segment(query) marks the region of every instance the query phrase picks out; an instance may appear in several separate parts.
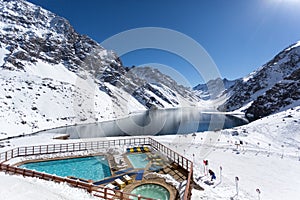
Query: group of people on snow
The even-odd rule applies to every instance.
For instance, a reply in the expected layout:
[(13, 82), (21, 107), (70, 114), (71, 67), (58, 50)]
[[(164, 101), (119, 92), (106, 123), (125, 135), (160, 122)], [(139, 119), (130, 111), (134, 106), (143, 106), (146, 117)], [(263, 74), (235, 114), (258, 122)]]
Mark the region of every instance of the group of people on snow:
[[(214, 172), (210, 169), (208, 169), (208, 172), (211, 178), (211, 182), (212, 181), (216, 179), (216, 176)], [(204, 168), (204, 172), (206, 175), (206, 173), (208, 166), (208, 160), (203, 160)]]

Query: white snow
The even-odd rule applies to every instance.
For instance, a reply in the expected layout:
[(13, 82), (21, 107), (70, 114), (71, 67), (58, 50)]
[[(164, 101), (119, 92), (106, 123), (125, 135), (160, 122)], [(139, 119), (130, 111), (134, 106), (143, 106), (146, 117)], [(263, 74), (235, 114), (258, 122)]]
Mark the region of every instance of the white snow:
[[(297, 200), (300, 194), (299, 188), (300, 182), (300, 177), (299, 173), (300, 167), (300, 120), (300, 107), (299, 107), (267, 117), (244, 126), (218, 132), (212, 132), (198, 133), (195, 138), (191, 135), (185, 136), (167, 136), (156, 138), (177, 151), (194, 161), (194, 178), (204, 176), (202, 160), (209, 159), (209, 167), (215, 171), (217, 178), (214, 185), (209, 186), (204, 183), (210, 177), (204, 177), (198, 183), (205, 188), (205, 192), (193, 190), (192, 199), (229, 199), (235, 195), (235, 176), (239, 177), (239, 199), (258, 199), (257, 188), (261, 190), (261, 199), (280, 200), (284, 199)], [(220, 184), (219, 167), (222, 166), (223, 170), (222, 182)], [(242, 141), (244, 144), (237, 147), (235, 143)], [(209, 138), (217, 142), (211, 146)], [(240, 136), (231, 136), (236, 131)]]
[(288, 51), (292, 49), (293, 48), (300, 46), (300, 41), (297, 42), (293, 45), (285, 50), (286, 51)]
[(7, 53), (8, 55), (9, 51), (8, 50), (4, 48), (0, 48), (0, 65), (1, 67), (4, 63), (4, 59), (6, 56)]
[(31, 72), (21, 72), (1, 70), (0, 77), (0, 135), (0, 139), (15, 136), (26, 134), (41, 130), (62, 126), (96, 122), (109, 120), (136, 112), (141, 111), (146, 109), (129, 94), (122, 90), (111, 85), (109, 87), (117, 98), (112, 98), (107, 94), (99, 89), (97, 84), (88, 78), (85, 80), (74, 75), (73, 72), (68, 71), (62, 66), (52, 66), (45, 64), (43, 68), (43, 62), (38, 62), (42, 70), (35, 69), (35, 66), (30, 66)]
[(79, 77), (74, 73), (70, 71), (64, 66), (61, 63), (56, 65), (52, 65), (48, 63), (38, 60), (38, 62), (33, 65), (26, 65), (25, 67), (25, 71), (32, 75), (33, 75), (45, 78), (50, 78), (57, 81), (67, 82), (73, 84), (75, 84), (77, 79), (79, 79)]

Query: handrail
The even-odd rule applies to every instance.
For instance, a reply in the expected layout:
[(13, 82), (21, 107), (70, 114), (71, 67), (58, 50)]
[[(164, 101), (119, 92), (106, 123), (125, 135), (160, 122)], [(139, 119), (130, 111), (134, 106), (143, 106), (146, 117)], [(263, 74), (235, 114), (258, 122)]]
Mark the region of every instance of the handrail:
[[(114, 190), (115, 189), (105, 188), (106, 187), (100, 185), (96, 186), (92, 184), (66, 178), (60, 177), (57, 176), (44, 173), (26, 169), (24, 169), (12, 166), (5, 164), (2, 163), (0, 166), (0, 170), (10, 172), (24, 176), (41, 178), (42, 179), (47, 180), (51, 180), (57, 182), (65, 182), (75, 187), (81, 188), (86, 190), (90, 192), (90, 193), (94, 192), (97, 194), (92, 194), (95, 196), (100, 197), (104, 197), (96, 193), (102, 193), (104, 194), (102, 195), (108, 196), (112, 196), (115, 198), (122, 197), (123, 200), (129, 200), (133, 199), (129, 197), (136, 197), (141, 200), (153, 200), (152, 198), (148, 198), (140, 196), (133, 194), (126, 193), (122, 191)], [(120, 193), (120, 196), (115, 194)]]
[[(155, 140), (151, 138), (149, 138), (150, 145), (166, 155), (167, 157), (178, 164), (184, 169), (188, 171), (188, 175), (187, 182), (184, 194), (184, 200), (189, 200), (191, 197), (191, 193), (192, 187), (191, 189), (191, 184), (193, 181), (193, 162), (176, 152), (172, 150), (168, 147)], [(178, 159), (176, 161), (176, 155)], [(181, 158), (181, 162), (179, 162), (180, 160), (180, 156)], [(172, 156), (173, 153), (173, 158)]]
[[(28, 176), (35, 177), (47, 180), (52, 180), (60, 182), (66, 182), (76, 187), (81, 187), (91, 192), (97, 192), (96, 196), (100, 197), (99, 193), (105, 195), (105, 197), (113, 195), (108, 192), (112, 192), (120, 194), (119, 199), (130, 200), (126, 196), (134, 195), (124, 193), (117, 190), (106, 189), (102, 186), (96, 186), (89, 184), (88, 188), (86, 183), (80, 182), (60, 177), (33, 171), (27, 169), (23, 169), (5, 164), (3, 163), (13, 158), (24, 156), (42, 155), (47, 154), (72, 152), (88, 150), (97, 150), (118, 145), (149, 145), (153, 148), (164, 154), (168, 158), (177, 164), (184, 169), (188, 171), (188, 175), (187, 182), (184, 195), (184, 200), (189, 200), (191, 195), (191, 185), (193, 177), (193, 163), (188, 159), (159, 142), (149, 137), (138, 137), (136, 138), (130, 138), (110, 140), (106, 140), (83, 142), (73, 143), (51, 144), (47, 145), (31, 146), (19, 147), (0, 153), (0, 170), (8, 171), (16, 174), (20, 174), (24, 176)], [(139, 197), (137, 199), (144, 200), (149, 200), (149, 198)], [(100, 187), (101, 191), (98, 191)]]

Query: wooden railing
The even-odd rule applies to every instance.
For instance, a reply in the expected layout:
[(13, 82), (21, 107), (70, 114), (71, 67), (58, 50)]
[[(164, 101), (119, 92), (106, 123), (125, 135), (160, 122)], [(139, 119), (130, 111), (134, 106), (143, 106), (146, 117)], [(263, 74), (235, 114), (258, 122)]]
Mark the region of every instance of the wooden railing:
[(9, 150), (5, 152), (0, 153), (0, 163), (5, 162), (11, 159), (16, 157), (27, 156), (42, 155), (44, 154), (63, 153), (81, 151), (90, 150), (90, 151), (103, 149), (106, 148), (113, 147), (119, 145), (150, 145), (149, 142), (149, 138), (145, 137), (146, 138), (131, 138), (127, 139), (109, 140), (96, 141), (84, 142), (73, 143), (55, 144), (44, 145), (36, 146), (32, 146), (20, 147)]
[(111, 140), (94, 141), (74, 143), (54, 144), (35, 146), (20, 147), (9, 150), (5, 152), (0, 153), (0, 171), (6, 171), (11, 173), (18, 174), (25, 176), (34, 177), (40, 178), (46, 180), (50, 180), (58, 182), (66, 182), (71, 185), (77, 187), (85, 189), (90, 192), (94, 195), (106, 199), (113, 199), (117, 198), (121, 199), (126, 200), (132, 199), (132, 197), (136, 197), (140, 200), (149, 200), (150, 198), (143, 197), (125, 193), (121, 191), (105, 188), (102, 186), (96, 186), (92, 184), (82, 182), (70, 179), (47, 174), (26, 169), (23, 169), (5, 164), (3, 164), (13, 158), (25, 156), (30, 156), (47, 154), (62, 153), (81, 151), (99, 150), (102, 149), (112, 147), (119, 145), (131, 145), (129, 146), (138, 145), (149, 145), (153, 148), (162, 153), (171, 160), (180, 166), (184, 169), (188, 171), (188, 177), (184, 195), (184, 200), (189, 200), (191, 195), (191, 184), (193, 180), (193, 163), (189, 160), (181, 155), (155, 140), (149, 137), (144, 137), (142, 138), (134, 138)]
[(172, 150), (168, 147), (155, 140), (151, 138), (149, 138), (149, 141), (150, 145), (158, 151), (162, 153), (168, 158), (174, 162), (187, 171), (188, 171), (188, 175), (187, 182), (184, 195), (184, 200), (188, 200), (191, 198), (191, 194), (192, 188), (191, 186), (193, 182), (193, 162), (186, 158), (182, 156), (178, 153)]
[(84, 189), (93, 194), (94, 196), (106, 199), (115, 199), (132, 200), (132, 198), (136, 198), (140, 200), (153, 200), (153, 199), (140, 196), (132, 194), (126, 193), (122, 191), (106, 188), (103, 186), (96, 186), (92, 184), (74, 180), (73, 179), (65, 178), (48, 174), (43, 173), (26, 169), (24, 169), (12, 166), (5, 164), (2, 163), (0, 166), (0, 170), (3, 171), (21, 175), (23, 176), (40, 178), (41, 179), (57, 182), (65, 182), (72, 186), (79, 188)]

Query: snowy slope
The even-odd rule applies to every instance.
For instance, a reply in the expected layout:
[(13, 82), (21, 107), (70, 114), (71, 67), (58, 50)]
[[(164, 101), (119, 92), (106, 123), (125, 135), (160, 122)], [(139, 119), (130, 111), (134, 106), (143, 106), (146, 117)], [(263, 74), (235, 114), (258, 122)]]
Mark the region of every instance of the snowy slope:
[[(212, 132), (198, 133), (195, 138), (191, 134), (187, 136), (167, 136), (156, 138), (175, 150), (185, 155), (189, 158), (194, 161), (194, 168), (195, 172), (194, 177), (198, 184), (204, 187), (204, 191), (193, 190), (192, 200), (197, 200), (199, 199), (216, 200), (230, 199), (236, 195), (235, 180), (235, 176), (239, 177), (239, 199), (243, 199), (247, 200), (258, 199), (257, 188), (261, 190), (261, 199), (272, 200), (280, 200), (284, 199), (297, 200), (300, 194), (299, 188), (300, 182), (300, 177), (299, 173), (300, 167), (300, 106), (261, 119), (244, 126), (217, 132)], [(210, 186), (204, 183), (210, 178), (204, 175), (202, 159), (209, 159), (209, 168), (216, 172), (217, 180)], [(243, 141), (243, 145), (237, 147), (235, 144), (241, 141)], [(220, 166), (222, 166), (222, 180), (220, 180)], [(215, 143), (210, 144), (210, 137)]]
[[(226, 93), (228, 99), (223, 106), (218, 108), (222, 110), (234, 110), (239, 109), (248, 104), (249, 105), (243, 109), (247, 109), (251, 105), (253, 101), (256, 101), (256, 106), (263, 113), (259, 116), (258, 114), (248, 110), (247, 113), (252, 114), (247, 116), (252, 120), (289, 108), (289, 104), (295, 106), (300, 104), (299, 100), (300, 96), (296, 89), (296, 93), (289, 99), (284, 95), (276, 95), (277, 92), (284, 93), (290, 93), (292, 89), (291, 85), (297, 88), (299, 83), (297, 78), (291, 78), (292, 74), (297, 72), (300, 68), (300, 41), (283, 50), (270, 61), (258, 69), (242, 79), (238, 80), (234, 86)], [(259, 98), (263, 99), (267, 98), (268, 100), (258, 104)]]

